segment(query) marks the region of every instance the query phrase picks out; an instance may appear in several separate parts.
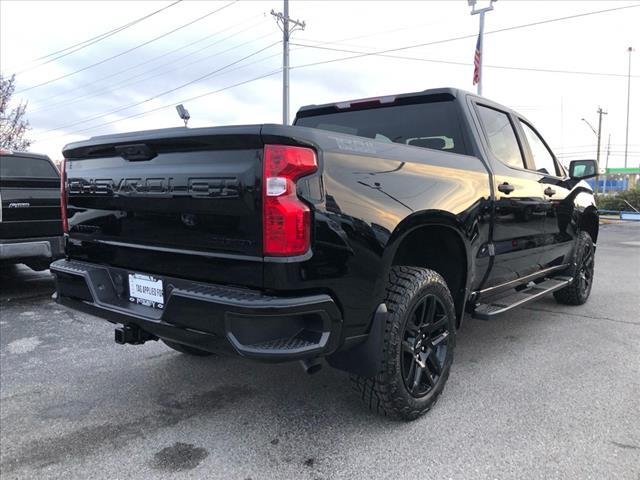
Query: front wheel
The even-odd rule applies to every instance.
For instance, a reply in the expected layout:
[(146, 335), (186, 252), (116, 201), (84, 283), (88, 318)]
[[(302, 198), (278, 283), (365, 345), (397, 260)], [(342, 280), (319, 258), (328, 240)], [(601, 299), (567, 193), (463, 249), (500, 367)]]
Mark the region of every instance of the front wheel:
[(595, 247), (591, 238), (587, 232), (581, 231), (577, 239), (576, 245), (571, 265), (566, 273), (573, 278), (572, 283), (560, 290), (554, 292), (554, 297), (558, 303), (569, 305), (583, 305), (587, 300), (591, 291), (594, 277), (595, 253)]
[(424, 268), (402, 266), (391, 269), (387, 286), (386, 304), (388, 311), (385, 333), (382, 371), (374, 378), (352, 377), (352, 383), (369, 408), (381, 414), (406, 420), (413, 420), (430, 410), (437, 401), (443, 390), (451, 369), (455, 339), (455, 310), (453, 300), (444, 280), (437, 272)]

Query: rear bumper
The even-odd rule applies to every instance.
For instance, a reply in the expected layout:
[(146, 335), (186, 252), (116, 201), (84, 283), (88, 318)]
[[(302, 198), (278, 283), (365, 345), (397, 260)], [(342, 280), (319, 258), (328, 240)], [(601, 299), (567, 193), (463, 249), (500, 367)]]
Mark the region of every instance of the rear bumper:
[(14, 261), (18, 264), (21, 260), (34, 259), (43, 259), (41, 260), (60, 258), (63, 254), (63, 241), (62, 237), (44, 237), (42, 238), (14, 239), (8, 240), (4, 239), (0, 241), (0, 260), (5, 260)]
[(330, 296), (323, 294), (294, 297), (267, 296), (257, 291), (200, 283), (169, 277), (157, 276), (163, 280), (165, 303), (162, 310), (129, 302), (128, 281), (129, 270), (75, 261), (60, 260), (51, 264), (50, 269), (56, 278), (58, 303), (101, 317), (113, 323), (136, 326), (155, 336), (208, 351), (233, 350), (242, 356), (267, 361), (286, 361), (328, 355), (338, 348), (342, 323), (341, 312)]

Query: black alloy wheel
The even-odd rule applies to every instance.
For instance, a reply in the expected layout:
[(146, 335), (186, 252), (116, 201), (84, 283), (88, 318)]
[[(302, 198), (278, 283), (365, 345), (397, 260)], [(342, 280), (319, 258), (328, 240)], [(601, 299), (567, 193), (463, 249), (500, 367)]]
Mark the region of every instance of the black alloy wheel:
[(554, 297), (558, 303), (569, 305), (581, 305), (585, 303), (589, 297), (593, 286), (595, 266), (595, 246), (590, 236), (587, 232), (581, 231), (577, 238), (571, 265), (564, 274), (571, 277), (573, 280), (568, 286), (558, 291), (554, 292)]
[(401, 363), (402, 374), (405, 386), (410, 394), (417, 398), (425, 396), (434, 388), (441, 376), (447, 354), (449, 334), (449, 321), (444, 305), (434, 294), (427, 294), (416, 303), (405, 324), (402, 346)]
[(446, 282), (437, 272), (423, 267), (403, 266), (393, 266), (390, 271), (386, 291), (385, 304), (388, 310), (382, 348), (382, 362), (378, 374), (372, 377), (352, 376), (352, 385), (366, 405), (372, 410), (384, 415), (404, 420), (414, 420), (427, 412), (435, 405), (442, 393), (451, 370), (455, 345), (456, 329), (456, 314), (454, 302)]
[(593, 244), (590, 242), (583, 245), (583, 250), (580, 256), (581, 260), (575, 280), (580, 291), (584, 295), (591, 290), (594, 273), (594, 259), (595, 253)]

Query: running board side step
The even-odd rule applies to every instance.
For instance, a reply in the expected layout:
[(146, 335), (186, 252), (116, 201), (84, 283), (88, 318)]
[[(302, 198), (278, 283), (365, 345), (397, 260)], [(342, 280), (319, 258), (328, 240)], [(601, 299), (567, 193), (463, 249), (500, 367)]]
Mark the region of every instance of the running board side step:
[(562, 288), (570, 284), (574, 280), (570, 277), (562, 276), (547, 279), (540, 283), (532, 285), (522, 290), (491, 300), (487, 303), (477, 305), (472, 314), (473, 318), (484, 320), (489, 320), (498, 315), (537, 300), (546, 295)]

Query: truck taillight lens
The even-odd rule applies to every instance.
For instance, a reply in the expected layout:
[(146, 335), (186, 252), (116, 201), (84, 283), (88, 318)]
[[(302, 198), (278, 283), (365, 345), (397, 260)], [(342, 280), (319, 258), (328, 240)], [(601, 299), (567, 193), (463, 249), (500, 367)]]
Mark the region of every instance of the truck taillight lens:
[(68, 233), (69, 229), (68, 227), (67, 208), (67, 201), (66, 178), (66, 160), (61, 161), (60, 176), (60, 196), (61, 216), (63, 233)]
[(311, 224), (311, 215), (309, 207), (296, 196), (296, 180), (317, 170), (317, 162), (315, 152), (309, 148), (279, 145), (264, 145), (263, 180), (263, 255), (268, 256), (294, 256), (306, 253), (310, 246)]

